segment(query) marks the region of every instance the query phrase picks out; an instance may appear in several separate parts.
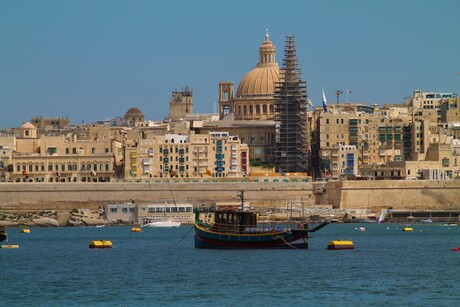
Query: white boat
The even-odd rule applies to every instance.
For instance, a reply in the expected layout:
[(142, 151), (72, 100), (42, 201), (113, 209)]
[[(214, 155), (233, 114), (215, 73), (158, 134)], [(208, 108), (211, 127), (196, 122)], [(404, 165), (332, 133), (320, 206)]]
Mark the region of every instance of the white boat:
[(156, 221), (144, 223), (141, 227), (156, 227), (171, 228), (175, 228), (180, 227), (181, 223), (182, 222), (178, 222), (167, 220), (163, 221)]
[(422, 223), (433, 223), (433, 220), (429, 219), (425, 219), (420, 221)]
[[(169, 228), (176, 228), (181, 226), (180, 218), (179, 214), (179, 221), (171, 219), (171, 213), (174, 212), (178, 213), (179, 211), (174, 200), (174, 206), (168, 204), (166, 198), (166, 178), (164, 178), (164, 203), (162, 206), (154, 208), (149, 208), (149, 213), (163, 213), (161, 218), (155, 217), (154, 219), (153, 216), (144, 219), (141, 227)], [(151, 209), (154, 209), (153, 212), (151, 212)]]

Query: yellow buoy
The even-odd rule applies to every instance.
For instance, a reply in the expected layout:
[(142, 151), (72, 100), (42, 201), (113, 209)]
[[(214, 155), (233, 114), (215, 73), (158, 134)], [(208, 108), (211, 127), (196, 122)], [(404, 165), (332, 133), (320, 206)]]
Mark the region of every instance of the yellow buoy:
[(8, 244), (4, 245), (1, 245), (1, 249), (2, 248), (8, 249), (19, 248), (19, 245), (15, 244)]
[(329, 250), (339, 250), (354, 249), (354, 245), (352, 241), (333, 240), (335, 241), (329, 241), (327, 248)]
[(112, 248), (112, 242), (108, 240), (94, 240), (96, 241), (91, 241), (89, 245), (89, 248)]
[(403, 231), (407, 231), (405, 232), (412, 231), (413, 231), (413, 228), (409, 227), (405, 227), (401, 230)]
[(22, 228), (21, 233), (30, 233), (30, 229), (25, 229), (27, 228), (23, 229)]
[(135, 227), (131, 229), (131, 232), (142, 232), (141, 228), (137, 227)]

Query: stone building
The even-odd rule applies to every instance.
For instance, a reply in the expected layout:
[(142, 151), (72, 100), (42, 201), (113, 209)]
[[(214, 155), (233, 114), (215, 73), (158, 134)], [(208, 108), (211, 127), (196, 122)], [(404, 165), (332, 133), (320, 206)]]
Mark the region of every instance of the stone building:
[(45, 131), (56, 130), (65, 129), (69, 128), (70, 124), (70, 119), (67, 117), (52, 117), (54, 118), (39, 116), (34, 116), (36, 117), (32, 117), (30, 123), (34, 125), (39, 131)]
[(125, 172), (127, 179), (140, 180), (154, 180), (166, 177), (183, 179), (199, 177), (216, 178), (243, 178), (248, 171), (249, 165), (249, 153), (248, 146), (235, 136), (230, 136), (228, 132), (210, 132), (206, 134), (197, 134), (191, 133), (187, 135), (171, 134), (159, 135), (144, 139), (139, 139), (138, 146), (125, 148)]
[(16, 150), (11, 153), (11, 159), (9, 163), (11, 170), (7, 175), (7, 181), (24, 182), (105, 182), (115, 180), (116, 158), (115, 154), (121, 146), (120, 143), (110, 137), (99, 138), (88, 140), (80, 140), (73, 134), (53, 136), (42, 135), (38, 137), (36, 132), (36, 128), (30, 123), (25, 123), (20, 129), (20, 135), (16, 141)]
[(201, 134), (205, 133), (209, 133), (213, 131), (227, 132), (231, 135), (238, 136), (242, 143), (247, 144), (249, 149), (249, 155), (253, 161), (266, 162), (270, 162), (274, 161), (275, 131), (275, 122), (271, 120), (263, 121), (259, 120), (255, 121), (227, 120), (223, 120), (221, 121), (205, 122), (202, 127), (197, 128), (196, 131)]
[(173, 91), (170, 103), (169, 104), (169, 114), (168, 119), (171, 121), (176, 121), (180, 119), (185, 119), (188, 114), (193, 114), (193, 94), (192, 90), (188, 87), (184, 87), (182, 91)]

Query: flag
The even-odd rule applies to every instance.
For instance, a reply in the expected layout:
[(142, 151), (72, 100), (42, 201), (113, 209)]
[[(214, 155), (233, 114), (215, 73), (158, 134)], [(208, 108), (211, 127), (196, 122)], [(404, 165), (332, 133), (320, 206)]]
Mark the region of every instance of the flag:
[(285, 175), (281, 168), (279, 169), (279, 173), (281, 176), (285, 176)]
[(212, 174), (210, 170), (208, 169), (206, 169), (206, 175), (211, 176), (212, 176)]
[(324, 88), (322, 89), (323, 101), (323, 111), (326, 112), (327, 112), (327, 102), (326, 97), (324, 92)]
[(247, 174), (245, 170), (243, 168), (242, 170), (242, 174), (245, 178), (247, 175)]
[(347, 90), (347, 94), (352, 94), (352, 91), (351, 90)]
[(338, 95), (343, 94), (343, 92), (339, 90), (336, 90), (336, 96), (340, 96)]
[(314, 109), (314, 106), (310, 98), (308, 98), (307, 101), (307, 105), (313, 109)]
[(133, 171), (134, 170), (130, 170), (130, 175), (134, 177), (135, 175)]

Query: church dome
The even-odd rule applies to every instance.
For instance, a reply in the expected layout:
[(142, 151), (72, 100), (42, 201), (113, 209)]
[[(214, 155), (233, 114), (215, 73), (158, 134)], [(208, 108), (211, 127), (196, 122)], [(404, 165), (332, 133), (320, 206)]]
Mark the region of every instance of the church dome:
[(24, 124), (18, 129), (35, 129), (36, 127), (34, 125), (29, 122), (24, 122)]
[(269, 39), (268, 31), (265, 40), (259, 48), (259, 56), (260, 54), (259, 63), (253, 69), (246, 74), (240, 82), (236, 92), (236, 98), (255, 98), (258, 96), (273, 96), (275, 89), (275, 83), (279, 81), (280, 75), (280, 69), (278, 65), (275, 61), (275, 47)]
[(279, 81), (280, 70), (277, 64), (272, 66), (256, 67), (248, 73), (245, 76), (241, 81), (237, 89), (236, 97), (241, 98), (246, 96), (273, 95), (275, 90), (275, 83)]
[(140, 117), (144, 117), (144, 115), (138, 108), (134, 107), (133, 107), (129, 109), (124, 116), (125, 118)]

